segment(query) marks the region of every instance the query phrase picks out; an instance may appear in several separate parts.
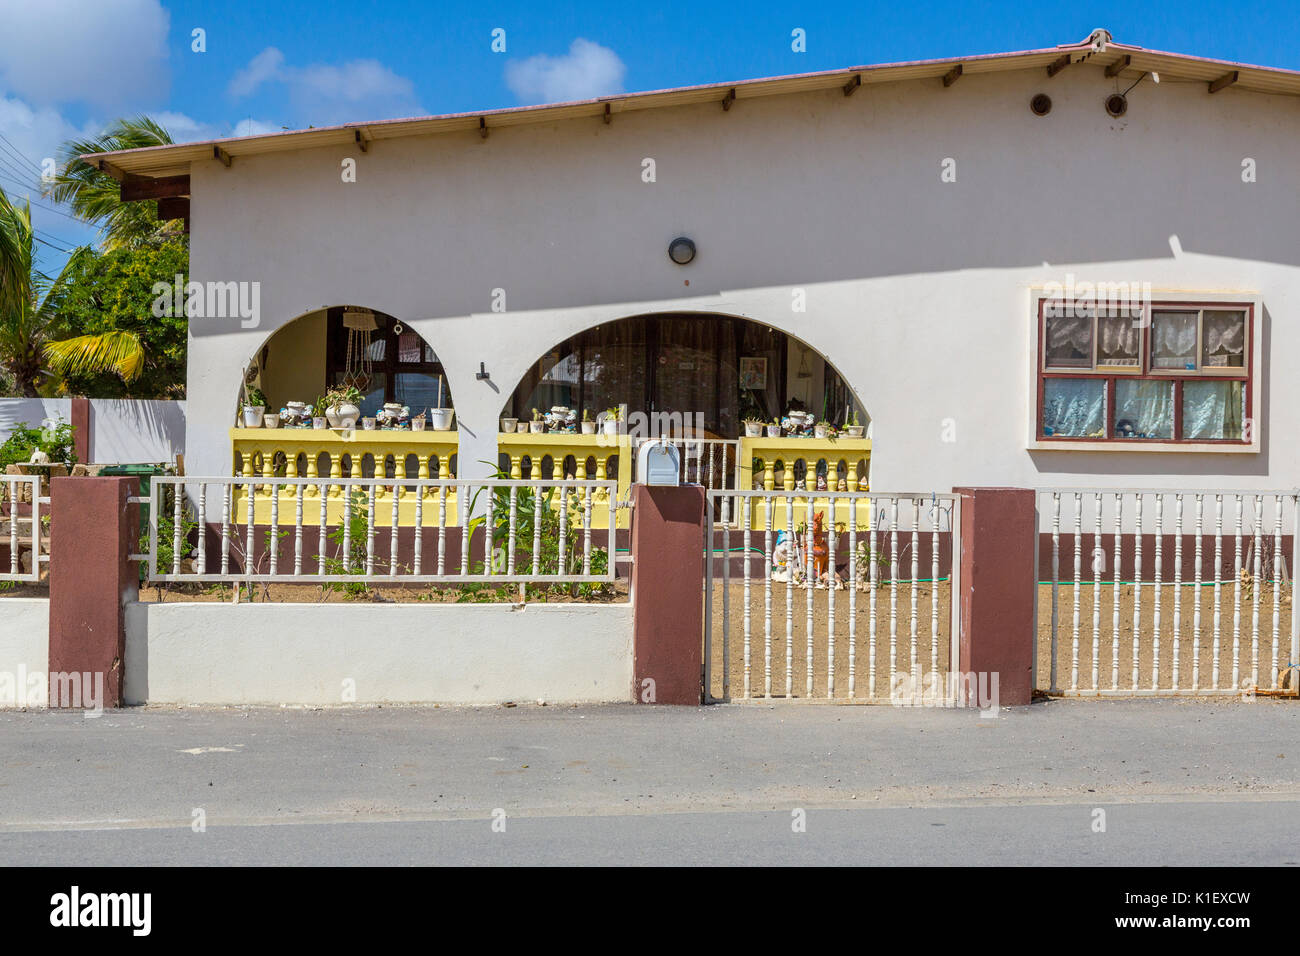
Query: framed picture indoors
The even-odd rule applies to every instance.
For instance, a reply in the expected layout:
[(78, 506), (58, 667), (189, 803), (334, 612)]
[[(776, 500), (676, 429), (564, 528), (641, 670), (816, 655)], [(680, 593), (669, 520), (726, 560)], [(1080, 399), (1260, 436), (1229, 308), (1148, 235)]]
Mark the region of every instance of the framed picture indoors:
[(739, 384), (742, 389), (754, 389), (761, 390), (766, 388), (767, 368), (767, 357), (740, 357), (739, 362)]

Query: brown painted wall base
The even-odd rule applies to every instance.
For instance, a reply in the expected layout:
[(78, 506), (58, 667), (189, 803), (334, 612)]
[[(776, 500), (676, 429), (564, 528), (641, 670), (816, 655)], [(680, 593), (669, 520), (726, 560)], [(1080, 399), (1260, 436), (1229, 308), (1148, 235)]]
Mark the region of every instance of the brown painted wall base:
[(139, 529), (139, 506), (127, 500), (138, 493), (138, 478), (58, 477), (51, 479), (51, 511), (58, 516), (51, 522), (51, 560), (49, 630), (50, 707), (86, 706), (86, 701), (67, 700), (66, 685), (56, 686), (56, 675), (67, 674), (102, 675), (103, 706), (121, 707), (125, 646), (125, 603), (138, 599), (138, 570), (127, 557), (137, 549)]
[(701, 486), (656, 487), (635, 484), (632, 536), (632, 590), (634, 610), (634, 693), (638, 702), (681, 705), (702, 704), (702, 608), (704, 490)]
[(1007, 706), (1031, 703), (1033, 684), (1033, 650), (1036, 633), (1034, 609), (1034, 546), (1036, 533), (1035, 492), (1028, 489), (994, 488), (954, 488), (961, 497), (961, 583), (960, 669), (964, 673), (998, 675), (999, 703)]

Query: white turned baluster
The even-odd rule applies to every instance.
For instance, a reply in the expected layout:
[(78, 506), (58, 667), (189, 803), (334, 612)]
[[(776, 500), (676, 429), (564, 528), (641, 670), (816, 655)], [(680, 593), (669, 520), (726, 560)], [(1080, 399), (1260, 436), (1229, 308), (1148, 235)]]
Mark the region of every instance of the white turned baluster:
[(1080, 656), (1081, 607), (1080, 609), (1082, 581), (1082, 495), (1075, 492), (1074, 499), (1075, 520), (1073, 533), (1074, 543), (1074, 559), (1073, 582), (1071, 688), (1077, 691)]
[(368, 577), (374, 574), (374, 545), (376, 522), (376, 503), (377, 485), (371, 484), (368, 488), (368, 497), (366, 539), (366, 551), (365, 572)]
[(1271, 671), (1273, 675), (1271, 685), (1275, 690), (1278, 686), (1278, 669), (1280, 634), (1280, 616), (1282, 565), (1283, 561), (1282, 544), (1283, 497), (1275, 494), (1275, 520), (1273, 532), (1274, 542), (1274, 554), (1272, 571), (1273, 579), (1272, 646)]
[(875, 498), (868, 498), (869, 530), (869, 636), (868, 659), (868, 696), (874, 698), (876, 681), (878, 588), (879, 546), (876, 517)]
[(763, 502), (765, 510), (765, 548), (764, 593), (765, 610), (764, 621), (764, 697), (770, 699), (772, 695), (772, 569), (774, 565), (773, 543), (774, 499), (764, 497)]
[(231, 517), (233, 493), (233, 483), (225, 486), (222, 492), (221, 525), (221, 574), (224, 576), (229, 574), (229, 560)]
[(1160, 646), (1161, 612), (1162, 564), (1163, 506), (1163, 495), (1158, 492), (1155, 497), (1154, 581), (1153, 602), (1153, 625), (1152, 690), (1159, 689), (1159, 668)]
[(1105, 561), (1105, 552), (1102, 546), (1103, 518), (1104, 498), (1098, 493), (1093, 495), (1095, 504), (1094, 534), (1092, 554), (1093, 572), (1092, 645), (1091, 688), (1095, 694), (1100, 688), (1100, 644), (1102, 585), (1102, 574)]
[(1177, 692), (1179, 684), (1181, 628), (1181, 604), (1183, 549), (1183, 495), (1178, 493), (1175, 497), (1176, 515), (1174, 573), (1174, 603), (1173, 614), (1172, 675), (1171, 689)]
[(304, 500), (309, 486), (295, 486), (295, 546), (293, 575), (302, 575), (303, 550)]
[(1050, 593), (1051, 598), (1050, 643), (1050, 687), (1052, 693), (1057, 693), (1058, 653), (1059, 588), (1061, 497), (1059, 492), (1053, 492), (1052, 497), (1053, 508), (1052, 527), (1052, 585)]
[[(439, 489), (437, 559), (437, 573), (440, 577), (446, 574), (447, 501), (448, 487), (440, 484)], [(461, 506), (462, 512), (462, 521), (465, 505), (463, 500)]]
[[(181, 562), (183, 550), (181, 544), (183, 525), (182, 517), (183, 503), (183, 485), (173, 484), (173, 562), (172, 575), (179, 575), (181, 570)], [(39, 509), (39, 483), (33, 495), (32, 540), (33, 544), (33, 572), (39, 573), (39, 542), (40, 528), (36, 515)], [(12, 520), (17, 521), (17, 510), (13, 509)]]
[(743, 528), (742, 542), (743, 554), (743, 587), (744, 599), (743, 622), (743, 697), (748, 700), (751, 696), (751, 582), (751, 547), (750, 514), (751, 499), (747, 497), (741, 501)]
[(920, 499), (913, 498), (913, 505), (911, 547), (910, 628), (910, 670), (914, 686), (918, 688), (922, 686), (918, 652), (918, 585), (917, 580), (919, 576), (919, 543)]
[(898, 623), (898, 578), (899, 568), (897, 539), (898, 517), (898, 498), (890, 497), (890, 526), (889, 530), (890, 542), (890, 664), (891, 696), (898, 664), (897, 649)]
[(939, 660), (938, 656), (939, 638), (939, 609), (938, 588), (940, 567), (939, 562), (939, 509), (936, 498), (932, 496), (932, 507), (931, 516), (932, 526), (931, 543), (932, 549), (931, 572), (931, 671), (937, 682), (939, 675)]
[(1135, 497), (1134, 593), (1131, 688), (1137, 691), (1139, 683), (1139, 655), (1142, 577), (1142, 524), (1143, 494), (1139, 491)]
[(835, 555), (836, 551), (835, 519), (837, 500), (833, 498), (828, 498), (828, 514), (827, 543), (828, 547), (827, 566), (828, 571), (827, 592), (828, 601), (827, 622), (828, 657), (827, 676), (827, 699), (834, 698), (835, 656), (835, 586), (837, 581)]
[[(542, 518), (543, 510), (542, 506), (544, 494), (549, 504), (550, 492), (545, 492), (539, 478), (533, 489), (533, 533), (532, 552), (531, 575), (535, 577), (539, 576), (540, 571)], [(613, 563), (613, 557), (611, 557), (611, 567)], [(613, 534), (611, 525), (611, 535)]]
[(1232, 686), (1235, 690), (1240, 688), (1240, 659), (1241, 611), (1243, 556), (1242, 545), (1243, 513), (1243, 495), (1236, 495), (1235, 499), (1234, 560), (1233, 627)]
[(1222, 495), (1216, 495), (1215, 557), (1214, 566), (1212, 670), (1212, 689), (1219, 690), (1221, 636), (1221, 620), (1222, 604), (1221, 600), (1223, 505)]
[(206, 574), (206, 489), (208, 485), (204, 482), (199, 482), (198, 509), (198, 525), (196, 570), (199, 575)]
[[(795, 568), (797, 560), (794, 515), (794, 496), (788, 496), (786, 500), (787, 526), (787, 583), (786, 606), (785, 675), (785, 698), (793, 698), (793, 595)], [(792, 479), (787, 479), (787, 485), (792, 484)]]
[(1203, 529), (1204, 507), (1203, 496), (1199, 494), (1195, 496), (1196, 513), (1195, 526), (1194, 570), (1193, 647), (1193, 662), (1192, 691), (1198, 690), (1200, 676), (1199, 669), (1200, 649), (1202, 633)]
[(516, 552), (518, 504), (517, 500), (518, 490), (517, 486), (510, 486), (509, 493), (508, 526), (507, 543), (507, 575), (514, 576), (516, 568)]
[[(806, 595), (806, 620), (805, 624), (806, 644), (806, 681), (805, 696), (810, 699), (813, 695), (813, 678), (814, 636), (813, 624), (814, 610), (814, 595), (817, 582), (813, 559), (814, 538), (813, 533), (814, 511), (814, 501), (810, 494), (806, 499), (805, 513), (806, 517), (805, 583), (807, 588)], [(809, 472), (805, 470), (805, 487), (809, 480)]]
[(1118, 690), (1120, 642), (1120, 612), (1122, 585), (1122, 554), (1121, 550), (1122, 536), (1122, 518), (1123, 494), (1118, 492), (1115, 496), (1114, 549), (1112, 636), (1112, 690)]
[(269, 562), (269, 574), (273, 576), (278, 572), (278, 562), (279, 540), (278, 530), (279, 518), (279, 503), (280, 485), (274, 483), (271, 487), (271, 523), (268, 538)]
[(1256, 495), (1254, 505), (1254, 562), (1252, 594), (1253, 599), (1252, 618), (1251, 684), (1252, 688), (1258, 687), (1259, 683), (1260, 604), (1264, 583), (1262, 575), (1263, 563), (1262, 557), (1263, 539), (1262, 523), (1263, 519), (1263, 496)]
[(415, 489), (415, 506), (413, 548), (413, 575), (419, 577), (422, 573), (423, 505), (429, 487), (422, 484)]
[(852, 497), (848, 500), (849, 512), (848, 554), (850, 574), (849, 587), (849, 641), (848, 650), (849, 686), (848, 693), (850, 700), (856, 697), (856, 626), (858, 574), (856, 512), (858, 498)]

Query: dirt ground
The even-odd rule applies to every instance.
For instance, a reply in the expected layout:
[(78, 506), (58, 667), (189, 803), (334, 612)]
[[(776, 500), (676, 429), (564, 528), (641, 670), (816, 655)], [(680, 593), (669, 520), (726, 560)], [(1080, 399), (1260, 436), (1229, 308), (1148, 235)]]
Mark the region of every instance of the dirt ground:
[[(1213, 687), (1214, 615), (1214, 585), (1199, 589), (1200, 620), (1199, 639), (1194, 617), (1198, 601), (1195, 587), (1163, 584), (1160, 589), (1158, 688), (1168, 690), (1174, 687), (1174, 616), (1176, 597), (1179, 611), (1179, 634), (1177, 688)], [(1134, 585), (1120, 584), (1118, 632), (1114, 626), (1115, 585), (1103, 582), (1100, 595), (1097, 649), (1097, 684), (1093, 683), (1094, 591), (1092, 581), (1081, 584), (1079, 598), (1079, 655), (1077, 687), (1084, 690), (1112, 688), (1114, 665), (1118, 663), (1118, 687), (1124, 691), (1133, 688)], [(1258, 687), (1275, 687), (1272, 663), (1274, 589), (1270, 582), (1260, 588), (1241, 586), (1238, 649), (1234, 656), (1234, 619), (1237, 588), (1235, 581), (1220, 584), (1219, 663), (1218, 688), (1241, 688), (1243, 680), (1254, 679), (1254, 616), (1258, 609)], [(1056, 687), (1068, 690), (1073, 684), (1074, 584), (1064, 582), (1058, 591)], [(1142, 585), (1137, 661), (1139, 689), (1151, 690), (1157, 649), (1154, 618), (1155, 586), (1149, 583)], [(1039, 585), (1038, 688), (1051, 687), (1051, 585)], [(1290, 655), (1291, 588), (1284, 584), (1279, 609), (1278, 665), (1285, 668)], [(1238, 672), (1234, 680), (1233, 659), (1238, 662)], [(1114, 640), (1118, 633), (1118, 657)]]
[[(1258, 598), (1258, 687), (1274, 687), (1272, 621), (1274, 587), (1242, 588), (1236, 680), (1233, 673), (1234, 584), (1221, 584), (1219, 688), (1239, 687), (1253, 676), (1253, 621)], [(744, 585), (733, 578), (728, 592), (729, 614), (724, 632), (722, 583), (717, 581), (712, 601), (711, 694), (737, 700), (744, 696)], [(1213, 586), (1202, 587), (1200, 638), (1195, 640), (1193, 587), (1180, 588), (1178, 689), (1192, 688), (1195, 662), (1199, 688), (1213, 687)], [(888, 698), (892, 671), (910, 671), (912, 585), (899, 581), (897, 640), (892, 664), (890, 654), (890, 587), (876, 590), (876, 698)], [(790, 671), (793, 697), (807, 697), (807, 590), (794, 587)], [(786, 695), (786, 584), (772, 583), (771, 687), (773, 697)], [(765, 677), (764, 595), (762, 579), (751, 581), (750, 610), (751, 697), (763, 698)], [(828, 698), (828, 591), (813, 590), (813, 698)], [(1074, 598), (1072, 583), (1060, 585), (1057, 610), (1057, 689), (1071, 688)], [(850, 595), (844, 590), (835, 592), (835, 700), (848, 700)], [(1150, 690), (1156, 652), (1153, 584), (1142, 586), (1138, 655), (1139, 689)], [(1102, 583), (1097, 660), (1100, 688), (1110, 689), (1114, 655), (1114, 585)], [(868, 697), (871, 606), (869, 593), (858, 591), (856, 601), (855, 698)], [(1174, 586), (1161, 585), (1158, 688), (1173, 689)], [(1051, 585), (1038, 585), (1037, 688), (1051, 687), (1052, 634)], [(1118, 669), (1120, 691), (1132, 689), (1134, 586), (1121, 584)], [(1092, 689), (1093, 595), (1091, 581), (1080, 588), (1079, 689)], [(917, 583), (917, 656), (922, 675), (931, 672), (931, 583)], [(937, 652), (939, 671), (948, 672), (950, 640), (950, 585), (943, 581), (936, 586), (939, 605)], [(1284, 586), (1279, 616), (1278, 663), (1282, 668), (1288, 663), (1291, 607), (1289, 586)]]
[[(789, 649), (792, 696), (807, 698), (808, 591), (795, 585), (790, 603), (792, 640), (787, 643), (787, 584), (772, 582), (771, 696), (786, 696), (786, 656)], [(721, 581), (716, 582), (712, 601), (711, 692), (715, 697), (738, 699), (744, 698), (744, 584), (733, 578), (727, 596), (729, 611), (725, 633), (723, 624), (724, 592)], [(889, 698), (891, 675), (896, 671), (911, 671), (913, 585), (900, 581), (897, 587), (897, 636), (891, 663), (890, 622), (891, 590), (888, 586), (876, 589), (875, 698)], [(921, 673), (932, 672), (931, 602), (938, 592), (938, 637), (934, 652), (940, 673), (948, 672), (951, 587), (946, 581), (935, 586), (925, 582), (914, 585), (917, 605), (916, 654)], [(827, 699), (830, 655), (828, 627), (831, 591), (812, 590), (813, 698)], [(750, 613), (751, 697), (764, 697), (766, 674), (764, 621), (765, 601), (762, 578), (752, 579), (749, 602)], [(847, 589), (834, 591), (834, 699), (849, 700), (849, 629), (851, 592)], [(871, 592), (856, 592), (855, 698), (866, 699), (870, 692), (870, 652)], [(724, 676), (724, 667), (729, 661), (729, 673)]]

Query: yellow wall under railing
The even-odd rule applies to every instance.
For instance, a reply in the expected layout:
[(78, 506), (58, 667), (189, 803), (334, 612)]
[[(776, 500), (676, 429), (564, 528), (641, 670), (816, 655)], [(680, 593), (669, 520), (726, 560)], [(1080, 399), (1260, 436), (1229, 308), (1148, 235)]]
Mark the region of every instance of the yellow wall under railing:
[[(824, 459), (827, 463), (828, 491), (838, 490), (838, 479), (845, 478), (847, 491), (867, 491), (871, 446), (871, 439), (839, 437), (835, 439), (741, 437), (739, 478), (741, 490), (757, 490), (754, 480), (759, 479), (758, 489), (796, 492), (795, 462), (804, 463), (806, 490), (815, 490), (817, 464)], [(754, 530), (766, 529), (769, 508), (767, 501), (756, 499), (751, 502), (750, 528)], [(787, 502), (779, 498), (771, 507), (774, 531), (788, 528)], [(849, 500), (839, 500), (835, 507), (835, 525), (846, 529), (854, 510)], [(870, 507), (864, 502), (857, 502), (855, 519), (859, 531), (870, 527)], [(807, 519), (807, 496), (795, 501), (794, 524), (796, 528)], [(829, 506), (828, 498), (814, 501), (814, 510), (825, 513)], [(739, 524), (743, 518), (742, 505), (737, 503), (738, 513), (729, 517)], [(777, 462), (784, 464), (781, 484), (777, 483)], [(762, 470), (754, 472), (754, 459), (761, 460)], [(838, 467), (841, 461), (847, 463), (842, 473)]]
[[(559, 433), (501, 433), (498, 437), (499, 452), (509, 456), (509, 477), (517, 479), (524, 477), (523, 461), (526, 457), (532, 464), (531, 478), (547, 477), (540, 469), (544, 458), (548, 456), (554, 461), (552, 478), (559, 479), (569, 477), (561, 473), (566, 457), (573, 456), (576, 465), (571, 474), (577, 480), (606, 480), (611, 470), (611, 459), (617, 458), (617, 500), (624, 501), (629, 497), (631, 471), (633, 466), (631, 439), (625, 434), (614, 436)], [(597, 490), (593, 495), (592, 528), (608, 529), (609, 496), (607, 492)], [(625, 509), (616, 513), (616, 528), (623, 529), (630, 527), (630, 513)], [(588, 468), (588, 459), (594, 459), (594, 469)]]

